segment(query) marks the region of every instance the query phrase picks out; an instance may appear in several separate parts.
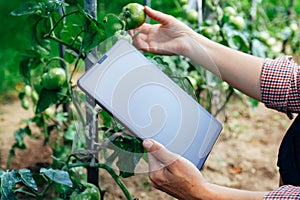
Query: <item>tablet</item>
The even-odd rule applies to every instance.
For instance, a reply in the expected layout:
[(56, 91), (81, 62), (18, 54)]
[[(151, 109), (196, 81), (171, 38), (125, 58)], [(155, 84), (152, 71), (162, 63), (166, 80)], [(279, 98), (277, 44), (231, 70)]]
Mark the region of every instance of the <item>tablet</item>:
[(184, 157), (189, 160), (200, 169), (201, 169), (206, 159), (217, 139), (222, 129), (221, 123), (216, 119), (195, 100), (182, 89), (165, 74), (153, 63), (131, 44), (125, 40), (119, 40), (92, 67), (79, 78), (78, 85), (84, 92), (93, 98), (99, 105), (110, 113), (133, 134), (142, 139), (151, 138), (163, 144), (167, 149)]

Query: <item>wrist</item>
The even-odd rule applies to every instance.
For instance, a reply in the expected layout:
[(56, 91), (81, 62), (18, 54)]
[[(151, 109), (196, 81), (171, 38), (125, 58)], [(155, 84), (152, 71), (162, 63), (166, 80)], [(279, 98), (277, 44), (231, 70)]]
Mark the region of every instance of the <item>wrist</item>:
[(221, 73), (218, 64), (218, 57), (220, 56), (218, 52), (216, 52), (220, 50), (220, 45), (219, 45), (205, 37), (201, 35), (196, 32), (194, 32), (189, 35), (189, 39), (186, 40), (186, 45), (187, 51), (186, 51), (184, 56), (188, 57), (189, 59), (195, 63), (200, 65), (219, 77), (221, 77)]
[(181, 52), (178, 52), (178, 55), (182, 55), (188, 58), (193, 59), (193, 55), (196, 49), (195, 48), (195, 43), (198, 42), (199, 42), (199, 40), (196, 32), (192, 31), (188, 32), (186, 32), (182, 39), (182, 43), (183, 49), (182, 47)]
[(191, 189), (190, 194), (193, 196), (189, 199), (192, 200), (215, 200), (216, 195), (214, 195), (213, 185), (211, 183), (204, 181), (206, 182), (201, 182), (199, 186), (196, 186)]

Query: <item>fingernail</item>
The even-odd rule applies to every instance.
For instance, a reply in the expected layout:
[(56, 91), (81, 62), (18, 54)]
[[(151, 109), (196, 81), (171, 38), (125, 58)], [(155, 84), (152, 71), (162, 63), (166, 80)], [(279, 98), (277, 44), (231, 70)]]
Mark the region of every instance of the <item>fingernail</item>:
[(146, 139), (146, 140), (143, 141), (143, 145), (146, 150), (150, 150), (151, 146), (152, 148), (153, 142), (151, 141)]

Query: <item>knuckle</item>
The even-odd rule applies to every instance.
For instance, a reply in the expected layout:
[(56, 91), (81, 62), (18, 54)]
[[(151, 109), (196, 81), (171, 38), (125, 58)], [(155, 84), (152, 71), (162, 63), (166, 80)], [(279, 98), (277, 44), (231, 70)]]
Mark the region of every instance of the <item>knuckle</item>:
[(161, 174), (161, 170), (153, 172), (152, 171), (149, 175), (149, 178), (154, 185), (154, 187), (156, 187), (163, 184), (164, 182), (164, 177), (162, 172)]

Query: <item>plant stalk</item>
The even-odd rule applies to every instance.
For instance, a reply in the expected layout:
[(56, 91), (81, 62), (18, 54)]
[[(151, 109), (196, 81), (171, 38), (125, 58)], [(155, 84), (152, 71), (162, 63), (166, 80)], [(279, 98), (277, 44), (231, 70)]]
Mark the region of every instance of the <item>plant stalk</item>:
[[(120, 188), (128, 200), (133, 200), (133, 199), (126, 186), (124, 183), (116, 173), (109, 165), (101, 163), (96, 163), (95, 162), (94, 167), (105, 169), (111, 176)], [(68, 165), (68, 168), (84, 167), (88, 167), (90, 166), (90, 162), (86, 162), (82, 163), (73, 163)]]

